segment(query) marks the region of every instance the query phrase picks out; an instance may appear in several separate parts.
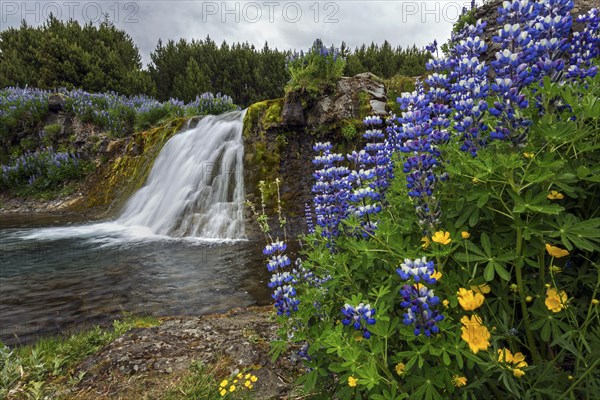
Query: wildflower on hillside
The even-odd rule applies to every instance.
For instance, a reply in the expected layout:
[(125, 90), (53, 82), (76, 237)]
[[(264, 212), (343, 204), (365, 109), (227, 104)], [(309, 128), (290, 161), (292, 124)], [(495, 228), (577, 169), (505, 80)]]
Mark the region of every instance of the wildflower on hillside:
[(432, 241), (440, 244), (445, 245), (449, 244), (452, 240), (451, 238), (450, 240), (450, 232), (436, 231), (432, 237)]
[(485, 299), (483, 295), (472, 290), (468, 290), (460, 287), (458, 294), (458, 301), (462, 308), (466, 311), (472, 311), (480, 307), (483, 303)]
[(461, 317), (461, 323), (463, 324), (461, 337), (469, 346), (472, 352), (476, 354), (481, 350), (487, 350), (490, 345), (489, 340), (491, 336), (489, 330), (483, 325), (480, 317), (476, 315), (472, 315), (470, 319), (466, 316)]
[(427, 261), (425, 256), (420, 259), (411, 260), (406, 258), (403, 263), (401, 263), (400, 267), (396, 269), (397, 274), (404, 280), (412, 278), (418, 283), (422, 280), (428, 284), (435, 284), (436, 280), (433, 276), (435, 272), (434, 267), (434, 261)]
[(348, 379), (348, 385), (351, 387), (356, 387), (357, 385), (358, 380), (352, 376), (349, 376)]
[(566, 307), (566, 303), (568, 299), (568, 297), (565, 291), (558, 292), (558, 290), (554, 288), (549, 288), (546, 293), (546, 297), (545, 304), (549, 310), (555, 313), (559, 312)]
[(561, 258), (565, 256), (569, 255), (569, 252), (567, 250), (559, 248), (560, 247), (553, 246), (549, 244), (546, 244), (546, 249), (549, 255), (556, 258)]
[(426, 236), (425, 236), (421, 238), (421, 241), (424, 243), (420, 246), (425, 249), (429, 247), (431, 242), (431, 240)]
[(547, 196), (548, 199), (553, 200), (560, 200), (564, 198), (564, 195), (558, 191), (552, 190)]
[(426, 336), (439, 333), (438, 322), (443, 320), (445, 317), (434, 308), (440, 301), (438, 297), (434, 295), (434, 291), (423, 285), (417, 286), (404, 285), (400, 291), (403, 301), (399, 304), (406, 309), (404, 316), (403, 323), (406, 325), (415, 325), (414, 333), (416, 337), (422, 333)]
[(509, 349), (506, 348), (502, 349), (498, 349), (498, 362), (505, 364), (512, 364), (512, 366), (508, 365), (506, 366), (512, 371), (514, 376), (518, 378), (522, 377), (525, 373), (520, 369), (528, 366), (528, 364), (525, 360), (525, 356), (520, 352), (518, 352), (513, 355)]
[(455, 387), (462, 387), (466, 386), (467, 382), (467, 378), (463, 376), (455, 375), (452, 378), (452, 383), (453, 383)]
[(470, 289), (478, 293), (485, 294), (486, 294), (490, 293), (491, 289), (491, 287), (486, 283), (487, 284), (475, 285), (470, 287)]
[(368, 325), (372, 325), (376, 323), (374, 316), (376, 311), (370, 304), (361, 303), (355, 307), (349, 304), (345, 304), (341, 312), (346, 318), (342, 320), (342, 324), (346, 326), (352, 325), (357, 330), (363, 329), (363, 336), (365, 339), (369, 339), (371, 335), (367, 328)]
[(470, 233), (467, 231), (462, 231), (461, 233), (461, 237), (464, 239), (468, 239), (470, 237)]
[(399, 363), (395, 366), (395, 370), (398, 375), (401, 376), (405, 374), (405, 364), (403, 363)]

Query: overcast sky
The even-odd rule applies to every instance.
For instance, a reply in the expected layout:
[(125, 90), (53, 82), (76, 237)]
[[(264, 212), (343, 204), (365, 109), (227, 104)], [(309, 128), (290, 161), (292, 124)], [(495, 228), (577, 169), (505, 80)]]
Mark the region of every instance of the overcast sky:
[(266, 40), (271, 47), (282, 49), (307, 49), (318, 36), (328, 45), (333, 43), (339, 46), (343, 40), (352, 48), (365, 43), (381, 43), (386, 39), (393, 45), (422, 47), (436, 39), (442, 43), (449, 38), (452, 23), (456, 20), (463, 6), (468, 5), (469, 1), (404, 1), (396, 0), (356, 1), (222, 1), (180, 0), (112, 1), (10, 1), (0, 0), (0, 29), (19, 25), (23, 18), (28, 24), (37, 25), (51, 13), (65, 20), (71, 17), (82, 22), (98, 22), (104, 13), (115, 25), (129, 33), (139, 48), (145, 66), (150, 60), (149, 56), (156, 46), (158, 39), (203, 39), (208, 35), (219, 44), (225, 39), (228, 43), (246, 41), (261, 48)]

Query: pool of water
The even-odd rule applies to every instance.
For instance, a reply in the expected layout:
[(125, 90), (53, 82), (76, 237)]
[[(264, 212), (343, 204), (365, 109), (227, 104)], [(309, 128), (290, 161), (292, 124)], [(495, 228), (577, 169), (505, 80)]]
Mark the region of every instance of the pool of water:
[(97, 324), (104, 325), (127, 313), (161, 316), (170, 315), (197, 315), (224, 311), (236, 307), (270, 303), (270, 295), (266, 283), (269, 279), (261, 251), (263, 243), (248, 241), (206, 241), (191, 239), (176, 239), (151, 235), (142, 229), (124, 228), (110, 222), (83, 224), (75, 220), (53, 217), (1, 217), (0, 224), (0, 341), (10, 345), (29, 343), (42, 336), (63, 333)]

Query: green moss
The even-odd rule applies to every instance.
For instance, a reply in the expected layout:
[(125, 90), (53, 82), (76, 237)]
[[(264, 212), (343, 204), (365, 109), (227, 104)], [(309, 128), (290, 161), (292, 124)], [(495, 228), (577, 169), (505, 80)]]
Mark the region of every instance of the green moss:
[(411, 92), (415, 90), (415, 78), (401, 75), (398, 74), (391, 78), (385, 81), (385, 85), (387, 89), (388, 102), (387, 103), (388, 106), (393, 112), (398, 114), (400, 110), (396, 101), (397, 98), (403, 93), (407, 92)]
[(254, 134), (263, 132), (271, 128), (278, 126), (281, 122), (281, 113), (283, 105), (283, 98), (278, 98), (280, 99), (268, 100), (252, 104), (247, 111), (244, 120), (244, 137), (249, 138)]
[(181, 130), (186, 118), (176, 118), (150, 130), (135, 133), (127, 147), (124, 155), (115, 159), (109, 164), (102, 166), (97, 176), (97, 182), (86, 197), (85, 201), (76, 208), (104, 207), (109, 206), (114, 209), (118, 209), (120, 205), (144, 184), (154, 162), (159, 153), (168, 139)]

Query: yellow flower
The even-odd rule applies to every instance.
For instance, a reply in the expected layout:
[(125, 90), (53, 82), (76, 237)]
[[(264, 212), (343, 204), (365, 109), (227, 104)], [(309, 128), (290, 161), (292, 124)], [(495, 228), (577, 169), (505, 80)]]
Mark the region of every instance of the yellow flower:
[(547, 196), (548, 199), (553, 200), (560, 200), (564, 198), (564, 195), (558, 191), (552, 190)]
[(425, 249), (429, 247), (431, 242), (429, 238), (430, 237), (425, 236), (421, 238), (422, 243), (423, 241), (422, 248), (424, 248)]
[(440, 280), (443, 275), (441, 272), (437, 271), (434, 270), (434, 272), (431, 276), (431, 278), (433, 278), (437, 280), (438, 281)]
[(568, 380), (573, 380), (573, 376), (572, 375), (568, 375)]
[(220, 385), (220, 387), (226, 387), (228, 385), (228, 381), (227, 380), (223, 380)]
[(491, 336), (489, 331), (486, 326), (481, 325), (482, 321), (481, 318), (476, 315), (472, 315), (470, 320), (466, 315), (461, 318), (461, 323), (463, 324), (461, 337), (469, 346), (472, 352), (476, 354), (481, 350), (487, 350), (490, 345), (489, 340)]
[(446, 299), (445, 298), (442, 302), (443, 306), (446, 308), (450, 307), (449, 306), (449, 301)]
[(226, 395), (227, 393), (227, 391), (223, 388), (221, 388), (219, 392), (222, 397)]
[(251, 375), (251, 373), (250, 375), (249, 373), (245, 375), (244, 378), (245, 379), (250, 379)]
[(534, 158), (534, 154), (533, 153), (525, 152), (524, 151), (523, 156), (526, 158), (530, 158), (528, 159)]
[(529, 302), (533, 301), (533, 297), (531, 296), (526, 296), (525, 300), (529, 303)]
[(600, 301), (597, 299), (592, 299), (591, 303), (594, 305), (596, 305), (600, 304)]
[(556, 288), (549, 288), (546, 293), (546, 297), (545, 304), (549, 310), (555, 313), (559, 312), (566, 307), (566, 303), (568, 299), (568, 297), (565, 291), (558, 292)]
[(480, 182), (478, 178), (477, 177), (473, 177), (472, 179), (472, 183), (476, 184)]
[(349, 377), (348, 378), (348, 384), (350, 387), (354, 387), (358, 385), (357, 384), (358, 380), (352, 376), (351, 376)]
[(450, 243), (452, 239), (450, 239), (450, 232), (436, 231), (432, 237), (432, 241), (444, 245), (446, 245)]
[(500, 363), (513, 364), (514, 367), (518, 368), (527, 367), (528, 363), (525, 360), (525, 356), (520, 352), (518, 352), (513, 355), (509, 349), (505, 348), (503, 349), (498, 349), (498, 360)]
[(403, 363), (398, 363), (395, 368), (397, 374), (401, 376), (405, 373), (405, 364)]
[(470, 287), (470, 289), (478, 293), (485, 294), (486, 294), (490, 293), (491, 289), (491, 287), (487, 284), (482, 284), (480, 285), (475, 285)]
[(513, 364), (507, 367), (512, 370), (514, 376), (518, 378), (522, 377), (526, 373), (520, 369), (529, 365), (525, 360), (525, 356), (520, 352), (518, 352), (513, 355), (509, 349), (503, 348), (505, 349), (498, 349), (498, 362), (506, 364)]
[(229, 389), (230, 392), (234, 392), (236, 390), (236, 386), (235, 385), (231, 385), (229, 388)]
[(455, 387), (462, 387), (466, 386), (467, 382), (467, 378), (463, 376), (454, 375), (452, 379), (452, 381)]
[(552, 257), (559, 258), (569, 255), (568, 251), (555, 246), (549, 245), (551, 244), (546, 244), (546, 249), (547, 251)]
[(525, 372), (518, 368), (514, 368), (512, 371), (514, 376), (518, 378), (521, 378), (525, 373)]
[(466, 231), (461, 231), (461, 237), (464, 239), (468, 239), (470, 237), (470, 233)]
[(241, 372), (237, 374), (237, 378), (240, 379), (244, 376), (243, 375)]
[(458, 300), (461, 307), (466, 311), (472, 311), (480, 307), (483, 303), (485, 299), (481, 293), (477, 293), (472, 290), (468, 290), (464, 288), (460, 288), (458, 294)]
[(256, 376), (252, 375), (250, 378), (250, 380), (254, 383), (258, 381), (256, 380), (258, 380)]

